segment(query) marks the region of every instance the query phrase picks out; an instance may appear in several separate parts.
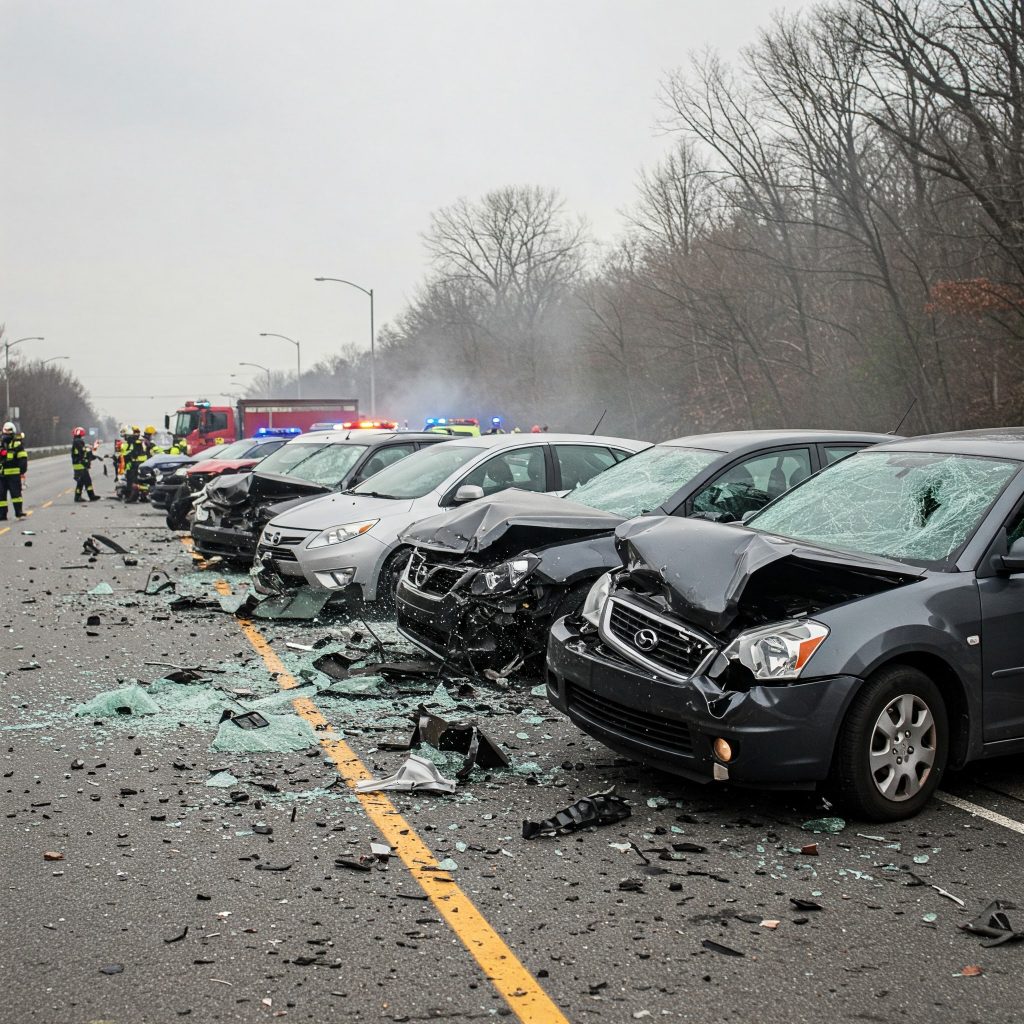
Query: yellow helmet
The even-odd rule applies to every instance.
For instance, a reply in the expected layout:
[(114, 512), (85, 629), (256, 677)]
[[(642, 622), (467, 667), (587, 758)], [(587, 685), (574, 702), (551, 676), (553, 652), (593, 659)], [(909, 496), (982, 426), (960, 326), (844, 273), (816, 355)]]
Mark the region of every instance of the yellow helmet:
[(138, 425), (134, 425), (130, 428), (133, 434), (137, 434), (141, 433), (141, 429)]
[(147, 425), (145, 428), (144, 433), (147, 435), (153, 435), (157, 432), (155, 426)]

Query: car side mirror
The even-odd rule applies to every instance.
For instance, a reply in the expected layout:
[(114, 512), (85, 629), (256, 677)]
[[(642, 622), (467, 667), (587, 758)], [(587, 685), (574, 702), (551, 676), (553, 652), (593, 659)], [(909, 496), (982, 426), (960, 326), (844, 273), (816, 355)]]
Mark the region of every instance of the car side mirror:
[(483, 488), (477, 485), (472, 485), (466, 484), (459, 487), (456, 491), (453, 500), (454, 504), (458, 505), (477, 500), (485, 496)]
[(165, 429), (169, 429), (170, 417), (170, 416), (165, 414), (164, 419), (164, 425)]
[(1024, 572), (1024, 537), (1020, 537), (1011, 545), (1007, 554), (1001, 556), (997, 556), (996, 561), (997, 569), (1006, 574), (1012, 574)]

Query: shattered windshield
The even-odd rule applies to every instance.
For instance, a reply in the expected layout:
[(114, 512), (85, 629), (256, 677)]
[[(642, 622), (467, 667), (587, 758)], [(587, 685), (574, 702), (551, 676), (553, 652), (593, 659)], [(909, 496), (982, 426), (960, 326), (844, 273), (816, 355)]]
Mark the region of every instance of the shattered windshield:
[(663, 445), (658, 445), (647, 449), (613, 466), (566, 494), (566, 498), (595, 509), (631, 518), (657, 508), (673, 494), (721, 456), (718, 452)]
[(293, 475), (296, 467), (329, 445), (328, 442), (306, 442), (295, 440), (284, 445), (261, 462), (258, 470), (262, 473), (269, 473), (288, 476)]
[(401, 499), (409, 499), (422, 497), (441, 484), (450, 476), (472, 459), (488, 450), (478, 447), (459, 446), (451, 442), (443, 442), (415, 453), (387, 467), (352, 489), (352, 493), (371, 494)]
[(752, 528), (794, 539), (867, 554), (904, 560), (942, 569), (969, 538), (1002, 489), (1021, 466), (1017, 462), (970, 456), (899, 451), (855, 454), (793, 489), (747, 522)]
[(332, 444), (320, 449), (297, 465), (289, 475), (293, 477), (327, 487), (337, 487), (355, 463), (367, 449), (369, 445), (351, 444)]

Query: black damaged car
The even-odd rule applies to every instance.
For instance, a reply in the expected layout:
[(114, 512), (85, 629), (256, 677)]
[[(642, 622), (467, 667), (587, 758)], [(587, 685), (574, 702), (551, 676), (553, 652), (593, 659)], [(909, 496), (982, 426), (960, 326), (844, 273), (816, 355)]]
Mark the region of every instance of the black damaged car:
[[(542, 657), (552, 621), (579, 608), (593, 580), (618, 563), (612, 532), (624, 521), (640, 515), (656, 514), (729, 521), (741, 519), (816, 471), (864, 447), (892, 439), (890, 435), (834, 431), (778, 430), (744, 431), (687, 436), (655, 445), (597, 474), (563, 464), (562, 480), (586, 479), (563, 497), (511, 489), (412, 525), (401, 538), (414, 547), (410, 561), (397, 589), (398, 630), (429, 653), (473, 669), (504, 668), (520, 660)], [(569, 451), (554, 456), (568, 460), (580, 457)]]
[(698, 781), (718, 780), (763, 787), (812, 787), (823, 783), (855, 813), (874, 820), (896, 820), (914, 815), (928, 801), (948, 767), (1024, 749), (1024, 427), (931, 436), (895, 442), (856, 454), (794, 488), (741, 526), (661, 517), (629, 521), (616, 531), (621, 566), (594, 583), (581, 612), (554, 623), (548, 644), (547, 687), (551, 702), (586, 732), (622, 754)]
[(262, 462), (256, 471), (210, 482), (197, 498), (191, 531), (195, 549), (205, 557), (220, 556), (234, 563), (251, 564), (260, 534), (270, 520), (293, 506), (334, 491), (350, 488), (421, 448), (450, 440), (450, 436), (433, 433), (363, 429), (310, 433), (296, 437)]

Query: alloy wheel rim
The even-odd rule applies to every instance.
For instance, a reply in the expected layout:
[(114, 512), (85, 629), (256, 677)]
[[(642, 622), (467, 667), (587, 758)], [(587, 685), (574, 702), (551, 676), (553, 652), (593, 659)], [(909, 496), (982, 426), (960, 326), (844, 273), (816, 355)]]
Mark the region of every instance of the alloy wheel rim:
[(919, 695), (907, 693), (893, 698), (879, 714), (872, 730), (869, 751), (869, 770), (876, 789), (887, 801), (902, 802), (911, 799), (919, 793), (930, 776), (936, 756), (936, 728), (934, 718), (928, 705)]

